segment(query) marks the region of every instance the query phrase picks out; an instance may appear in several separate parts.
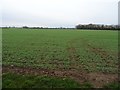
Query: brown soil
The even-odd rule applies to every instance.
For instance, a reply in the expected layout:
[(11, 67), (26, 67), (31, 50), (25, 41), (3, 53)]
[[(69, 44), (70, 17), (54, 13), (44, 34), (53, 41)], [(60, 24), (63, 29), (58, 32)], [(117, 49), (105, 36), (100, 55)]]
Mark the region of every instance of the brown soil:
[(24, 76), (24, 74), (35, 75), (45, 75), (49, 76), (64, 77), (69, 77), (75, 79), (76, 81), (83, 82), (87, 80), (86, 76), (83, 74), (85, 73), (83, 73), (79, 71), (79, 72), (75, 70), (54, 70), (46, 69), (38, 68), (40, 69), (35, 68), (25, 67), (9, 66), (3, 66), (2, 71), (2, 73), (10, 72), (19, 74), (23, 74)]
[(98, 88), (104, 86), (102, 85), (106, 85), (113, 82), (117, 82), (118, 80), (118, 75), (116, 74), (112, 74), (98, 73), (89, 73), (88, 76), (89, 76), (88, 80), (94, 85), (94, 87)]
[(9, 72), (10, 72), (23, 75), (44, 75), (48, 76), (61, 77), (68, 77), (72, 79), (73, 79), (79, 83), (83, 83), (87, 81), (88, 82), (89, 82), (94, 85), (95, 88), (99, 88), (108, 83), (114, 82), (118, 80), (118, 76), (117, 74), (113, 74), (97, 73), (85, 73), (80, 71), (72, 70), (56, 70), (42, 69), (38, 68), (40, 69), (35, 68), (25, 67), (9, 66), (3, 66), (2, 71), (3, 74)]

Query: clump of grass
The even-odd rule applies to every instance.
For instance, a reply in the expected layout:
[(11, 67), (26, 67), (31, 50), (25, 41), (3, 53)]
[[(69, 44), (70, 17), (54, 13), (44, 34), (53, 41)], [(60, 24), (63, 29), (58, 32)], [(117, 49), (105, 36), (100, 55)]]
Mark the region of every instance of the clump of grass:
[(114, 83), (110, 83), (106, 85), (104, 85), (104, 88), (111, 88), (116, 90), (120, 89), (120, 83), (116, 82)]
[(80, 84), (68, 78), (60, 78), (56, 77), (42, 76), (38, 76), (24, 75), (20, 75), (11, 73), (7, 73), (3, 75), (3, 88), (93, 88), (91, 87), (93, 86), (88, 83), (86, 83)]

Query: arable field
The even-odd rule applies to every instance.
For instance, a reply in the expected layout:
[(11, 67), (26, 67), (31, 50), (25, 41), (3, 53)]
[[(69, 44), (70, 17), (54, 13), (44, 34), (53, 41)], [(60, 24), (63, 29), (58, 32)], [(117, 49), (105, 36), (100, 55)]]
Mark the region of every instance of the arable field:
[[(61, 29), (56, 30), (52, 29), (49, 30), (45, 29), (18, 29), (12, 28), (10, 29), (4, 29), (2, 30), (3, 36), (2, 58), (3, 70), (3, 88), (11, 88), (9, 87), (16, 88), (30, 87), (32, 88), (36, 87), (38, 88), (43, 87), (47, 87), (47, 88), (51, 87), (53, 88), (57, 87), (57, 88), (61, 87), (65, 88), (90, 87), (118, 87), (117, 83), (118, 77), (118, 31), (110, 31), (104, 30), (106, 31), (84, 30), (77, 30), (75, 29), (71, 30), (65, 29), (67, 30)], [(21, 81), (25, 85), (20, 86)], [(14, 83), (16, 82), (17, 84)]]

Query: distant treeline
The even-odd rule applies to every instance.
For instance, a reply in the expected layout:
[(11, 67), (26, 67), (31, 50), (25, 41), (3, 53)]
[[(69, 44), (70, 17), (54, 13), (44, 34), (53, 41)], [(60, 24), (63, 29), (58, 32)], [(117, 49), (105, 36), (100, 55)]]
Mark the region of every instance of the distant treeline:
[(59, 27), (49, 28), (51, 27), (30, 27), (25, 26), (21, 27), (24, 28), (35, 29), (74, 29), (76, 28), (71, 28)]
[(120, 30), (120, 26), (118, 25), (106, 25), (94, 24), (90, 24), (86, 25), (78, 24), (80, 25), (76, 25), (75, 28), (59, 27), (52, 28), (48, 27), (30, 27), (26, 26), (20, 27), (1, 27), (4, 28), (18, 28), (31, 29), (78, 29), (91, 30)]
[(84, 25), (80, 24), (76, 26), (76, 29), (85, 29), (89, 30), (87, 29), (94, 30), (120, 30), (120, 26), (116, 25), (102, 25), (96, 24), (92, 24)]
[(13, 28), (17, 28), (30, 29), (76, 29), (74, 28), (61, 27), (52, 27), (54, 28), (48, 27), (32, 27), (25, 26), (21, 27), (1, 27), (4, 28), (8, 28), (6, 29)]

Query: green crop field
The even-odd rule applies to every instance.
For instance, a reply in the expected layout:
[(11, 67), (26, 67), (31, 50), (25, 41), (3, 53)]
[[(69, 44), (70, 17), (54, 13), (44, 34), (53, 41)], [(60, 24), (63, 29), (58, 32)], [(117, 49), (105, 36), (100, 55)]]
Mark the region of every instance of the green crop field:
[[(86, 86), (101, 87), (110, 83), (116, 83), (118, 70), (118, 31), (111, 31), (103, 30), (105, 31), (85, 30), (77, 30), (75, 29), (71, 30), (65, 29), (67, 30), (61, 29), (56, 30), (52, 29), (49, 30), (45, 29), (30, 29), (12, 28), (10, 29), (3, 29), (2, 32), (3, 37), (2, 42), (3, 46), (2, 47), (2, 55), (3, 73), (4, 73), (3, 77), (4, 83), (3, 81), (3, 86), (6, 87), (10, 86), (13, 79), (11, 79), (9, 74), (7, 73), (15, 73), (13, 74), (17, 76), (15, 77), (21, 77), (16, 75), (19, 75), (17, 74), (23, 75), (27, 75), (44, 76), (42, 75), (53, 77), (69, 78), (75, 81), (74, 82), (70, 80), (70, 84), (74, 84), (73, 87), (79, 87), (78, 83), (79, 84), (88, 82), (87, 83), (91, 84)], [(8, 79), (9, 79), (10, 82), (4, 82)], [(59, 80), (55, 83), (59, 86), (58, 84)], [(65, 84), (67, 88), (69, 86)], [(50, 82), (52, 82), (51, 80), (50, 78)], [(6, 75), (8, 75), (8, 78), (7, 77)], [(15, 87), (17, 86), (12, 85)], [(49, 87), (49, 84), (48, 86), (45, 87)], [(63, 87), (65, 87), (64, 84)], [(53, 81), (54, 83), (54, 78)]]

